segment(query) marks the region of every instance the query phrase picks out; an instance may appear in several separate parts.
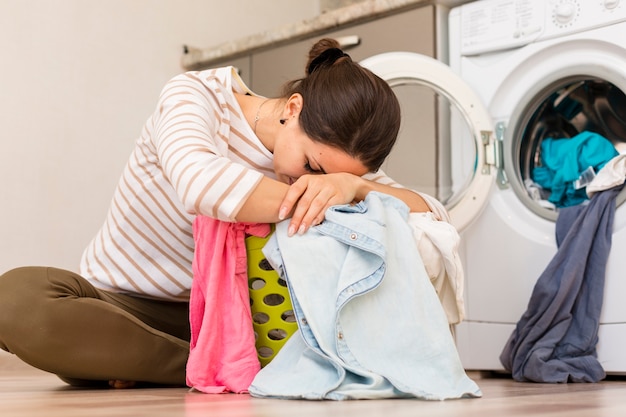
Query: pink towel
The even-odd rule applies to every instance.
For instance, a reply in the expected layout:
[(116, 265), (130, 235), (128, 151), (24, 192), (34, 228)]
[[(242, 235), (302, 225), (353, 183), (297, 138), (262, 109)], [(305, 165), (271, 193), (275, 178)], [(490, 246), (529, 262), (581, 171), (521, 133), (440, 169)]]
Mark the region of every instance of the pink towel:
[(187, 385), (205, 393), (246, 392), (253, 379), (260, 369), (255, 343), (250, 307), (247, 272), (247, 255), (245, 245), (245, 233), (263, 237), (268, 235), (271, 227), (267, 224), (223, 222), (206, 216), (197, 216), (193, 225), (195, 248), (193, 267), (194, 279), (192, 285), (190, 299), (190, 321), (191, 331), (190, 352), (186, 373)]

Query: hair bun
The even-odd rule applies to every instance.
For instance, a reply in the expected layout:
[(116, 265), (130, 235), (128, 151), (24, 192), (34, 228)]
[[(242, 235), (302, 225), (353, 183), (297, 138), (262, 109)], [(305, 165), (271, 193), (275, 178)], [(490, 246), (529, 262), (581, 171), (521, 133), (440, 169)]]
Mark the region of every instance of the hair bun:
[(336, 48), (330, 48), (323, 52), (310, 63), (307, 69), (307, 75), (309, 75), (319, 68), (328, 67), (332, 65), (339, 59), (343, 57), (349, 57), (349, 55), (345, 53), (340, 49)]
[(332, 66), (335, 62), (341, 58), (346, 57), (350, 58), (350, 56), (340, 49), (340, 44), (335, 39), (327, 38), (323, 38), (317, 42), (311, 49), (309, 53), (309, 60), (306, 67), (306, 74), (309, 75), (317, 69)]

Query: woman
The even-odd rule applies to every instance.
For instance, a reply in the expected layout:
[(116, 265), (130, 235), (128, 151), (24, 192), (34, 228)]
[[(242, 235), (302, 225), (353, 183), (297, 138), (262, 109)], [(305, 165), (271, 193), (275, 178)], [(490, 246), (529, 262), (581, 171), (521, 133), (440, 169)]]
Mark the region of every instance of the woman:
[(28, 267), (11, 270), (0, 277), (0, 347), (36, 367), (51, 372), (73, 385), (104, 382), (123, 388), (128, 381), (184, 385), (189, 343), (188, 298), (192, 280), (193, 239), (192, 224), (197, 214), (225, 221), (274, 223), (290, 217), (289, 234), (304, 233), (313, 225), (320, 223), (328, 206), (363, 200), (369, 191), (377, 190), (400, 198), (415, 212), (433, 211), (441, 218), (446, 212), (436, 200), (398, 186), (381, 173), (376, 173), (393, 146), (400, 125), (400, 110), (396, 97), (385, 82), (350, 59), (333, 40), (323, 39), (311, 48), (306, 77), (288, 84), (282, 97), (269, 99), (251, 93), (231, 68), (186, 73), (173, 78), (163, 90), (154, 114), (147, 121), (117, 188), (106, 221), (84, 253), (79, 274), (48, 267)]

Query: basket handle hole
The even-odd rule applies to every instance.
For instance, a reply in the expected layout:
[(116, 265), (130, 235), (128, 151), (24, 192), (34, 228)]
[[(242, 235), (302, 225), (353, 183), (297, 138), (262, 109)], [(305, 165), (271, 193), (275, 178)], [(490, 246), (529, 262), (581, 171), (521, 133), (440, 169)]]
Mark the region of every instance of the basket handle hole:
[(295, 314), (294, 314), (293, 310), (287, 310), (281, 314), (281, 318), (283, 321), (291, 323), (296, 322)]
[(282, 340), (286, 338), (287, 337), (287, 333), (285, 330), (276, 328), (278, 329), (273, 329), (268, 332), (268, 338), (272, 340)]
[(260, 260), (258, 265), (260, 269), (266, 271), (270, 271), (274, 270), (274, 269), (266, 258), (262, 258), (264, 259)]
[(274, 351), (270, 348), (266, 346), (260, 346), (257, 350), (258, 355), (263, 358), (270, 358), (274, 353)]
[(283, 303), (285, 299), (286, 298), (279, 294), (269, 294), (263, 298), (264, 303), (269, 306), (277, 306)]
[(254, 323), (261, 324), (267, 323), (269, 320), (269, 315), (265, 313), (261, 312), (258, 312), (253, 314), (253, 319)]
[(253, 290), (258, 290), (263, 288), (266, 284), (265, 280), (259, 277), (252, 277), (250, 278), (249, 279), (249, 288)]

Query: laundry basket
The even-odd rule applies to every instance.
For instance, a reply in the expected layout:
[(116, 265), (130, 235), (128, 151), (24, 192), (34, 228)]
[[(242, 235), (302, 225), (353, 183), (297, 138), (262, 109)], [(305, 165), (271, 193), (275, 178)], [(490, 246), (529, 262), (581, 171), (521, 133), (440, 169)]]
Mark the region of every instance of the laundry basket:
[(265, 366), (271, 361), (291, 335), (297, 330), (297, 325), (286, 283), (271, 266), (263, 254), (262, 249), (271, 235), (265, 238), (253, 236), (246, 237), (245, 241), (247, 253), (248, 271), (248, 279), (252, 316), (256, 342), (256, 349), (261, 366)]

